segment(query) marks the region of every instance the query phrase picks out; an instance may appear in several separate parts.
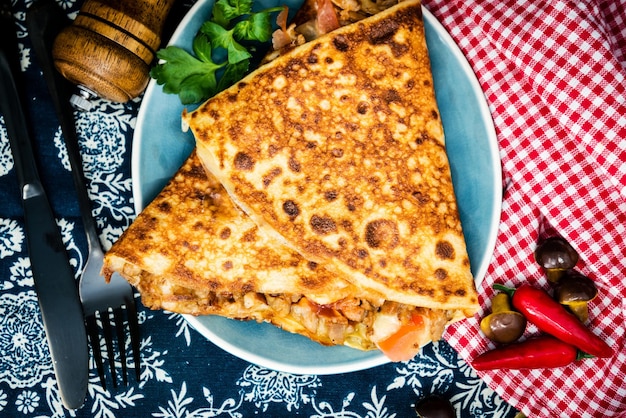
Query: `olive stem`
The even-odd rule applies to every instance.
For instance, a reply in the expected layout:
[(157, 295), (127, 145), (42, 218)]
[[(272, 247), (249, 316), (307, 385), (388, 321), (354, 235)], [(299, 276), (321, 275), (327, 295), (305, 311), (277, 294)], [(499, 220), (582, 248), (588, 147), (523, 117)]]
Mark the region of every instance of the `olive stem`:
[(505, 293), (511, 298), (512, 298), (515, 292), (515, 289), (497, 283), (493, 285), (493, 289), (501, 291)]

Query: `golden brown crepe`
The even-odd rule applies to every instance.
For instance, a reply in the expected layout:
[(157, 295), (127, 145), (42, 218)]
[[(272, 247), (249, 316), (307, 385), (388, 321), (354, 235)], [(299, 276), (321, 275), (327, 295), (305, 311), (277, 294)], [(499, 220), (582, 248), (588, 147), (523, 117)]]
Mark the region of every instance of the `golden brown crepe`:
[(317, 263), (365, 291), (380, 294), (387, 300), (413, 306), (447, 310), (463, 310), (468, 316), (477, 310), (478, 304), (453, 188), (441, 122), (435, 96), (419, 1), (408, 0), (368, 18), (336, 30), (286, 52), (184, 117), (196, 137), (198, 154), (204, 165), (220, 182), (237, 205), (243, 209), (260, 228), (310, 261)]
[[(422, 309), (386, 301), (379, 295), (363, 291), (284, 246), (277, 245), (234, 205), (218, 181), (206, 173), (194, 152), (159, 195), (149, 204), (106, 254), (103, 272), (107, 278), (117, 271), (140, 291), (143, 304), (151, 308), (196, 315), (219, 315), (237, 319), (251, 319), (270, 322), (288, 331), (301, 334), (325, 345), (341, 344), (364, 350), (376, 349), (375, 343), (416, 314), (421, 315), (426, 325), (418, 343), (423, 344), (441, 336), (444, 327), (456, 313), (452, 311)], [(390, 329), (375, 330), (381, 324)]]

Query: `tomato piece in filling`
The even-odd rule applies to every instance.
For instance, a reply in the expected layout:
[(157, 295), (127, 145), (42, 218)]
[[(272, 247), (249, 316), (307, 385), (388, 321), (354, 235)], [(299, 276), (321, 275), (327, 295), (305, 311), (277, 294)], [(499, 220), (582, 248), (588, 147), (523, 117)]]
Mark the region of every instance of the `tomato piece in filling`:
[(378, 348), (393, 362), (411, 360), (419, 351), (424, 340), (425, 328), (425, 322), (423, 316), (416, 313), (414, 313), (408, 323), (401, 325), (399, 329), (393, 334), (387, 338), (377, 343)]

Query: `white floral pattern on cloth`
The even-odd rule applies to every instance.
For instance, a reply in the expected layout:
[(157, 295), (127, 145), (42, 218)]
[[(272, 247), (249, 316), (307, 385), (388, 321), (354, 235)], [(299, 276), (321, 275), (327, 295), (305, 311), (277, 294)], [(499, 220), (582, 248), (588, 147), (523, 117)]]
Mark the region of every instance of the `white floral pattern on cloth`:
[(6, 175), (13, 167), (14, 162), (13, 161), (6, 129), (4, 125), (4, 118), (0, 114), (0, 176)]
[(236, 383), (241, 389), (235, 397), (219, 398), (217, 393), (218, 383), (211, 386), (201, 385), (201, 397), (192, 394), (188, 383), (183, 383), (179, 390), (171, 389), (169, 399), (151, 416), (162, 418), (227, 416), (232, 417), (245, 417), (248, 403), (254, 405), (255, 414), (266, 414), (270, 416), (290, 416), (308, 411), (308, 416), (317, 418), (364, 417), (392, 418), (404, 416), (388, 400), (395, 390), (410, 390), (415, 393), (444, 393), (456, 384), (454, 375), (457, 371), (470, 378), (465, 384), (464, 391), (451, 400), (462, 407), (460, 416), (483, 417), (505, 417), (511, 413), (511, 407), (500, 399), (494, 399), (492, 391), (481, 382), (468, 365), (457, 357), (456, 353), (446, 344), (434, 344), (413, 361), (405, 362), (395, 366), (397, 377), (385, 387), (366, 384), (367, 391), (356, 392), (345, 386), (340, 387), (341, 393), (335, 393), (332, 398), (323, 393), (326, 378), (313, 375), (297, 375), (275, 371), (252, 365), (247, 366)]
[[(105, 248), (112, 244), (132, 221), (135, 215), (131, 200), (126, 197), (131, 189), (131, 179), (121, 173), (128, 152), (126, 148), (127, 137), (131, 134), (137, 117), (125, 106), (102, 100), (94, 100), (94, 108), (88, 112), (75, 112), (77, 132), (83, 165), (83, 170), (88, 182), (88, 193), (93, 205), (92, 212), (96, 219), (98, 226), (102, 229)], [(64, 140), (59, 126), (54, 136), (54, 143), (58, 151), (58, 156), (66, 170), (71, 170)], [(105, 222), (103, 218), (114, 218), (116, 227), (111, 222)]]
[(21, 250), (24, 239), (24, 233), (22, 228), (15, 220), (0, 219), (0, 259), (10, 256)]
[(257, 408), (266, 411), (270, 402), (281, 402), (285, 404), (288, 412), (299, 407), (300, 402), (304, 399), (315, 397), (315, 388), (320, 385), (319, 380), (316, 376), (304, 375), (296, 375), (279, 372), (256, 366), (249, 366), (244, 372), (242, 378), (236, 383), (244, 389), (246, 400), (254, 403)]
[(3, 293), (0, 297), (0, 382), (6, 382), (11, 389), (22, 388), (28, 388), (41, 381), (44, 376), (53, 373), (47, 342), (37, 303), (36, 295), (32, 290), (15, 294)]

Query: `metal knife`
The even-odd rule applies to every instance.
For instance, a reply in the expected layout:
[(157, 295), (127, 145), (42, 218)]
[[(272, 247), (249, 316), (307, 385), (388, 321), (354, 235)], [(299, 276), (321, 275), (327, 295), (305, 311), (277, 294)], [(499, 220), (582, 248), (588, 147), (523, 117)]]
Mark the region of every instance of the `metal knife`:
[(0, 7), (0, 113), (4, 118), (22, 196), (26, 237), (33, 278), (61, 398), (64, 406), (69, 409), (79, 409), (84, 403), (88, 381), (88, 344), (76, 280), (60, 232), (38, 173), (31, 142), (16, 80), (18, 61), (16, 32), (8, 2), (2, 0)]

